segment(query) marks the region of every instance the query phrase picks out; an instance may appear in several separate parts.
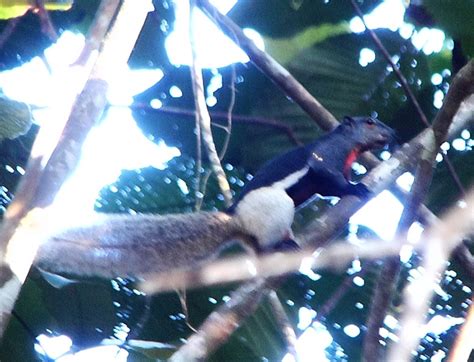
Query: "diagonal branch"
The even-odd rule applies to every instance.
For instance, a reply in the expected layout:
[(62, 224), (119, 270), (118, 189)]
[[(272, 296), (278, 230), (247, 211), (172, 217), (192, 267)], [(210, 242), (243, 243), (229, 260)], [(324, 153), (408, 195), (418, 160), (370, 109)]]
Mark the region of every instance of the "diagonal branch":
[[(376, 45), (379, 49), (388, 63), (389, 63), (396, 76), (400, 82), (406, 94), (415, 108), (421, 121), (426, 127), (430, 127), (430, 124), (418, 101), (410, 87), (406, 79), (398, 67), (393, 61), (392, 58), (375, 32), (370, 28), (368, 26), (365, 20), (364, 15), (355, 0), (351, 0), (352, 5), (367, 31)], [(451, 176), (462, 196), (465, 195), (465, 190), (447, 154), (440, 152)]]
[(322, 128), (327, 131), (337, 127), (338, 123), (335, 117), (325, 108), (281, 65), (266, 53), (258, 48), (251, 39), (250, 39), (243, 33), (242, 29), (226, 16), (222, 14), (207, 0), (196, 0), (197, 4), (209, 17), (213, 21), (218, 24), (222, 31), (244, 51), (255, 65), (286, 94), (297, 104)]
[[(178, 361), (185, 356), (189, 358), (193, 356), (193, 352), (197, 348), (200, 356), (207, 356), (226, 340), (220, 338), (216, 338), (214, 330), (220, 327), (212, 321), (231, 320), (232, 331), (225, 330), (227, 336), (240, 326), (244, 319), (256, 309), (261, 297), (272, 287), (277, 285), (275, 279), (260, 280), (247, 282), (231, 294), (231, 301), (235, 299), (240, 301), (236, 304), (223, 304), (213, 312), (199, 329), (198, 333), (188, 338), (188, 343), (177, 351), (174, 356)], [(362, 181), (376, 194), (395, 181), (403, 172), (412, 166), (417, 155), (428, 146), (433, 134), (430, 130), (425, 130), (394, 154), (392, 158), (386, 161), (370, 172)], [(356, 197), (350, 196), (344, 198), (334, 207), (328, 210), (322, 217), (310, 224), (304, 238), (305, 244), (314, 247), (321, 247), (332, 237), (339, 232), (346, 223), (351, 215), (364, 203)], [(466, 78), (461, 82), (453, 82), (450, 92), (453, 96), (447, 96), (443, 105), (437, 117), (444, 119), (452, 118), (464, 99), (467, 95), (465, 83), (470, 82), (474, 85), (474, 75), (468, 72)], [(459, 123), (450, 130), (454, 131), (461, 127)], [(472, 67), (473, 62), (464, 68)], [(440, 122), (444, 125), (449, 122)]]
[[(87, 81), (72, 108), (59, 141), (52, 137), (50, 130), (42, 128), (35, 142), (26, 171), (16, 193), (16, 197), (7, 210), (4, 220), (1, 226), (0, 241), (1, 270), (0, 275), (0, 298), (2, 302), (0, 309), (0, 334), (5, 331), (13, 306), (33, 260), (43, 231), (38, 225), (45, 217), (41, 209), (49, 206), (63, 183), (77, 165), (82, 144), (88, 132), (102, 113), (106, 105), (106, 92), (111, 75), (116, 66), (125, 66), (151, 5), (149, 0), (132, 1), (125, 0), (116, 19), (113, 27), (107, 36), (105, 44), (90, 74), (85, 74)], [(110, 23), (116, 13), (112, 13), (105, 19)]]
[(403, 294), (404, 311), (400, 320), (400, 327), (398, 333), (398, 342), (391, 345), (388, 352), (388, 361), (411, 361), (413, 356), (412, 352), (416, 349), (420, 339), (420, 335), (434, 290), (439, 284), (440, 275), (444, 274), (447, 264), (447, 260), (450, 254), (462, 239), (473, 232), (474, 218), (474, 189), (467, 194), (465, 201), (465, 207), (457, 207), (450, 210), (443, 218), (443, 222), (435, 225), (425, 232), (419, 245), (423, 254), (423, 259), (420, 270), (420, 275), (407, 285)]
[(292, 326), (288, 316), (285, 311), (283, 306), (275, 290), (271, 290), (268, 296), (269, 303), (271, 307), (276, 321), (285, 340), (287, 349), (289, 353), (293, 356), (294, 360), (297, 361), (297, 356), (296, 343), (297, 339), (295, 331)]
[[(431, 147), (426, 149), (422, 154), (415, 177), (413, 188), (413, 200), (409, 212), (414, 213), (407, 217), (413, 221), (417, 205), (419, 205), (427, 194), (432, 179), (437, 151), (446, 138), (450, 126), (459, 107), (453, 108), (452, 104), (459, 104), (474, 92), (474, 59), (460, 70), (454, 78), (446, 97), (445, 102), (433, 121)], [(420, 336), (412, 331), (418, 331), (425, 318), (431, 296), (431, 290), (425, 290), (414, 301), (413, 288), (417, 283), (416, 281), (405, 289), (405, 302), (407, 307), (401, 320), (400, 339), (398, 345), (389, 349), (389, 359), (399, 358), (407, 361), (411, 359), (411, 351), (416, 349)], [(425, 281), (430, 287), (436, 280), (438, 272), (444, 270), (446, 261), (452, 251), (449, 247), (449, 244), (443, 245), (444, 241), (440, 239), (434, 239), (430, 244), (425, 246), (423, 264), (425, 268)]]
[(49, 37), (51, 41), (55, 42), (58, 38), (58, 34), (54, 27), (48, 12), (45, 8), (44, 0), (34, 0), (35, 8), (37, 9), (38, 15), (40, 19), (41, 27), (42, 32)]
[[(269, 55), (256, 47), (252, 40), (247, 37), (240, 28), (230, 19), (221, 13), (207, 0), (197, 0), (198, 6), (219, 26), (221, 30), (243, 50), (244, 50), (254, 64), (285, 93), (287, 97), (291, 99), (302, 108), (322, 130), (329, 131), (337, 127), (339, 123), (333, 115), (326, 109), (284, 68)], [(381, 162), (374, 155), (369, 152), (365, 152), (361, 157), (364, 164), (370, 168), (377, 166)], [(423, 205), (419, 209), (420, 218), (432, 220), (435, 218), (431, 211)], [(398, 197), (407, 194), (396, 185), (392, 185), (391, 190), (395, 190), (394, 195)], [(402, 197), (402, 202), (406, 198)]]
[(20, 16), (16, 18), (10, 19), (0, 35), (0, 51), (4, 46), (5, 44), (8, 40), (15, 30), (20, 21)]
[(471, 299), (471, 303), (466, 319), (449, 355), (448, 362), (465, 361), (469, 361), (469, 357), (471, 356), (473, 348), (472, 345), (472, 337), (474, 334), (474, 299)]
[(102, 1), (100, 4), (95, 17), (88, 32), (84, 46), (74, 65), (85, 65), (93, 52), (99, 50), (107, 32), (111, 24), (107, 19), (111, 14), (115, 14), (120, 4), (120, 0), (110, 0), (108, 1)]
[(206, 148), (211, 167), (216, 177), (220, 189), (224, 197), (226, 206), (230, 206), (232, 198), (232, 196), (228, 182), (220, 161), (213, 139), (211, 127), (211, 119), (206, 105), (204, 93), (204, 87), (202, 74), (202, 70), (199, 64), (196, 49), (196, 42), (195, 33), (193, 30), (193, 19), (195, 11), (195, 0), (190, 0), (190, 35), (192, 58), (191, 74), (194, 97), (194, 101), (196, 109), (197, 117), (201, 130), (202, 139)]

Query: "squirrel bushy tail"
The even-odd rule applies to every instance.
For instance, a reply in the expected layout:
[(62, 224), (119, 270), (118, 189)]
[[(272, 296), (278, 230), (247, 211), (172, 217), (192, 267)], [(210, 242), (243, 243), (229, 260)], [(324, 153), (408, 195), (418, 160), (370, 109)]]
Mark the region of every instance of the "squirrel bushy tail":
[(188, 214), (148, 215), (102, 214), (91, 224), (68, 229), (50, 236), (39, 248), (36, 259), (36, 265), (49, 272), (109, 278), (120, 276), (141, 276), (148, 273), (168, 271), (172, 269), (191, 267), (215, 254), (232, 239), (248, 240), (250, 238), (242, 233), (238, 224), (230, 215), (222, 212), (197, 212)]

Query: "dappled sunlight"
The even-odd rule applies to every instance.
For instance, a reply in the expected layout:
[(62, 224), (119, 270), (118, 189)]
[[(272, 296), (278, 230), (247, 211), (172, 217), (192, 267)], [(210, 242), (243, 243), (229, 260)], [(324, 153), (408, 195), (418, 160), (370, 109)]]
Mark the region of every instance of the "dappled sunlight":
[[(207, 197), (202, 210), (224, 210), (222, 198), (211, 174), (207, 186), (207, 158), (203, 147), (202, 168), (196, 172), (194, 113), (188, 67), (192, 60), (189, 42), (189, 2), (184, 0), (162, 3), (176, 8), (176, 20), (169, 34), (161, 27), (159, 55), (146, 53), (135, 64), (159, 64), (163, 68), (145, 69), (114, 69), (107, 94), (108, 105), (101, 119), (87, 136), (77, 168), (60, 189), (51, 208), (53, 226), (60, 229), (92, 222), (97, 212), (156, 213), (194, 211), (196, 197)], [(309, 117), (300, 110), (293, 112), (296, 98), (287, 94), (284, 108), (271, 109), (265, 97), (281, 100), (266, 90), (271, 83), (254, 77), (252, 64), (221, 69), (232, 64), (249, 62), (248, 56), (199, 10), (195, 22), (198, 56), (205, 75), (205, 98), (218, 127), (224, 124), (228, 104), (235, 104), (232, 140), (224, 161), (227, 176), (236, 196), (258, 166), (255, 156), (267, 159), (290, 145), (278, 134), (268, 142), (260, 156), (251, 148), (270, 133), (288, 127), (297, 142), (312, 137), (311, 123), (306, 129), (291, 119), (299, 117), (309, 124)], [(180, 345), (190, 334), (189, 325), (202, 320), (209, 311), (231, 302), (229, 286), (205, 290), (205, 299), (197, 292), (190, 297), (191, 322), (187, 311), (173, 294), (173, 303), (160, 305), (164, 317), (154, 310), (136, 280), (123, 278), (111, 279), (108, 292), (112, 295), (98, 296), (97, 303), (107, 304), (107, 309), (80, 310), (71, 323), (84, 323), (91, 340), (61, 325), (35, 327), (36, 339), (32, 338), (37, 356), (61, 362), (94, 361), (126, 361), (133, 352), (129, 340), (143, 332), (148, 333), (160, 323), (171, 323), (151, 337), (161, 341), (172, 335), (173, 348)], [(281, 298), (297, 331), (296, 349), (299, 361), (345, 361), (360, 353), (363, 338), (367, 335), (366, 316), (369, 312), (378, 261), (368, 261), (360, 254), (346, 269), (312, 270), (314, 258), (303, 259), (290, 298)], [(77, 94), (81, 91), (96, 55), (94, 52), (86, 66), (74, 65), (85, 43), (84, 35), (61, 29), (59, 40), (44, 51), (44, 58), (36, 57), (16, 68), (0, 72), (1, 90), (7, 97), (33, 105), (34, 122), (44, 130), (50, 144), (54, 137), (59, 137)], [(322, 43), (315, 46), (315, 52), (325, 49), (330, 56), (320, 60), (328, 69), (328, 74), (316, 74), (308, 80), (308, 88), (330, 111), (339, 116), (335, 110), (362, 111), (390, 121), (399, 117), (404, 141), (412, 136), (408, 117), (403, 118), (410, 110), (409, 101), (377, 48), (361, 36), (342, 35), (364, 41), (351, 48), (338, 47), (351, 55), (354, 67), (365, 75), (374, 68), (382, 69), (377, 80), (353, 78), (353, 70), (329, 57), (343, 55)], [(442, 30), (415, 26), (404, 22), (405, 8), (402, 0), (385, 0), (365, 17), (370, 28), (394, 30), (387, 39), (396, 40), (390, 47), (391, 59), (401, 67), (408, 67), (407, 80), (425, 106), (432, 109), (429, 117), (442, 107), (451, 76), (446, 64), (436, 65), (436, 74), (429, 69), (452, 44)], [(471, 303), (472, 290), (455, 271), (458, 266), (447, 263), (448, 268), (435, 288), (427, 320), (420, 331), (422, 341), (416, 357), (440, 361), (445, 358), (456, 327), (464, 322), (464, 316)], [(365, 236), (376, 234), (382, 243), (393, 241), (405, 205), (386, 189), (372, 199), (350, 218), (348, 243), (359, 245)], [(425, 227), (416, 221), (409, 228), (406, 244), (402, 246), (399, 254), (402, 267), (400, 280), (411, 282), (423, 275), (418, 244)], [(388, 311), (379, 332), (381, 345), (385, 346), (398, 341), (397, 332), (400, 328), (400, 309), (398, 304)], [(463, 155), (473, 147), (472, 131), (465, 129), (442, 144), (440, 152)], [(304, 222), (338, 203), (333, 199), (328, 203), (322, 201), (297, 212)], [(26, 169), (7, 160), (3, 166), (5, 175), (21, 177)], [(406, 192), (410, 192), (414, 179), (413, 173), (406, 172), (395, 181)], [(210, 1), (225, 14), (238, 4), (237, 0)], [(263, 37), (254, 29), (243, 29), (260, 49), (264, 49)], [(238, 340), (253, 348), (260, 337), (253, 331)], [(352, 170), (359, 180), (368, 172), (366, 166), (354, 162)], [(365, 28), (356, 16), (349, 24), (352, 33), (361, 33)], [(12, 188), (1, 185), (0, 196), (9, 202), (13, 199)], [(106, 328), (97, 323), (97, 310), (109, 312)], [(339, 96), (339, 86), (352, 92), (353, 100)], [(221, 148), (223, 130), (215, 127), (216, 145)], [(249, 262), (248, 268), (252, 276), (263, 275), (255, 265)], [(163, 26), (169, 19), (156, 12), (152, 16)], [(392, 158), (391, 151), (385, 150), (378, 155), (383, 161)], [(274, 343), (281, 359), (283, 348), (280, 337)], [(262, 359), (267, 346), (251, 352)], [(255, 133), (245, 133), (250, 123), (258, 124)], [(147, 252), (161, 255), (150, 241)], [(288, 353), (281, 361), (290, 362), (296, 360)], [(429, 353), (422, 350), (423, 343), (434, 348)], [(312, 70), (308, 64), (308, 69), (302, 69), (302, 78)], [(96, 280), (79, 285), (86, 289)], [(85, 340), (93, 347), (82, 350)], [(234, 217), (229, 213), (222, 213), (222, 219)], [(292, 64), (288, 67), (298, 75), (297, 67)], [(139, 303), (131, 303), (132, 296), (138, 296)], [(277, 35), (260, 30), (270, 38)], [(110, 253), (97, 247), (96, 253)], [(170, 159), (183, 156), (176, 164)], [(177, 147), (169, 147), (160, 137)], [(292, 37), (286, 29), (282, 36)], [(428, 97), (421, 98), (429, 87)], [(35, 148), (30, 156), (38, 157)], [(296, 33), (300, 24), (292, 25)], [(443, 162), (440, 153), (435, 160)], [(347, 31), (347, 17), (343, 21)], [(249, 134), (255, 139), (244, 139)], [(41, 144), (37, 138), (35, 147)]]
[[(329, 359), (326, 351), (334, 342), (333, 338), (324, 325), (317, 322), (315, 322), (300, 335), (296, 343), (296, 349), (298, 357), (298, 361), (302, 362), (323, 361), (335, 360), (333, 358)], [(295, 361), (293, 355), (287, 354), (282, 360), (282, 362), (291, 362)], [(343, 352), (339, 357), (344, 356)]]
[[(168, 160), (180, 154), (178, 149), (166, 147), (163, 143), (157, 144), (145, 137), (133, 118), (131, 110), (127, 106), (131, 104), (135, 95), (144, 91), (159, 81), (164, 73), (159, 69), (130, 70), (127, 68), (109, 84), (108, 100), (119, 107), (110, 107), (105, 118), (93, 128), (84, 144), (80, 162), (75, 172), (68, 180), (59, 192), (54, 206), (58, 211), (58, 226), (77, 220), (83, 220), (79, 215), (84, 216), (93, 212), (95, 201), (101, 188), (115, 181), (123, 169), (136, 169), (151, 166), (162, 169)], [(33, 112), (36, 123), (52, 129), (48, 134), (59, 134), (62, 125), (70, 110), (73, 101), (80, 88), (81, 67), (71, 65), (77, 58), (84, 44), (84, 36), (66, 30), (55, 44), (45, 50), (52, 71), (50, 74), (42, 61), (38, 57), (20, 67), (0, 73), (0, 81), (4, 91), (9, 97), (41, 107)]]
[[(395, 31), (399, 29), (403, 23), (405, 8), (401, 0), (385, 0), (370, 13), (364, 17), (367, 24), (371, 29), (382, 28), (387, 28), (393, 31)], [(355, 17), (350, 22), (350, 27), (353, 32), (358, 33), (363, 32), (365, 29), (363, 24), (359, 17)]]
[(391, 240), (395, 233), (403, 209), (403, 205), (388, 191), (383, 191), (380, 195), (370, 201), (362, 208), (351, 217), (350, 222), (356, 224), (363, 225), (371, 229), (384, 240)]
[[(245, 63), (249, 61), (248, 56), (231, 40), (221, 32), (213, 22), (204, 14), (198, 9), (195, 19), (194, 29), (196, 29), (196, 51), (201, 67), (206, 68), (217, 68), (240, 62)], [(175, 65), (189, 65), (191, 62), (191, 49), (189, 43), (189, 6), (187, 0), (180, 0), (175, 2), (176, 14), (176, 20), (173, 32), (166, 39), (165, 46), (171, 63)], [(211, 1), (224, 15), (238, 2), (235, 0), (222, 0), (218, 1)], [(254, 30), (244, 31), (255, 43), (259, 48), (263, 49), (263, 41), (260, 35)]]
[[(132, 170), (150, 166), (160, 169), (164, 168), (167, 161), (180, 154), (179, 149), (167, 147), (164, 143), (157, 144), (144, 136), (132, 116), (130, 109), (121, 107), (112, 107), (98, 126), (92, 129), (84, 144), (81, 160), (75, 172), (62, 188), (55, 201), (55, 206), (59, 212), (65, 208), (78, 213), (93, 213), (94, 205), (101, 189), (117, 180), (123, 170)], [(67, 215), (67, 219), (77, 219), (75, 215)]]

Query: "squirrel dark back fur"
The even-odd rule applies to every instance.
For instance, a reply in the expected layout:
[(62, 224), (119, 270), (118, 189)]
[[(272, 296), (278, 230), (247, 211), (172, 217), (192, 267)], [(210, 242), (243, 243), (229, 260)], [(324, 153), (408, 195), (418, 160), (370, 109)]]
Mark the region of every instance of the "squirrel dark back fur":
[[(293, 171), (303, 169), (306, 165), (313, 166), (318, 171), (324, 168), (336, 177), (340, 174), (348, 178), (344, 173), (360, 153), (371, 149), (383, 147), (394, 138), (394, 131), (381, 122), (371, 117), (345, 117), (342, 123), (331, 132), (319, 138), (310, 144), (296, 148), (272, 159), (261, 167), (250, 182), (246, 184), (243, 190), (234, 201), (228, 211), (232, 214), (241, 200), (250, 192), (266, 185), (270, 185), (281, 180)], [(341, 196), (329, 179), (319, 177), (316, 172), (309, 172), (294, 189), (289, 188), (289, 193), (294, 195), (295, 206), (298, 206), (312, 196), (317, 193), (323, 196)], [(320, 158), (315, 159), (314, 154)], [(352, 160), (347, 158), (352, 156)]]

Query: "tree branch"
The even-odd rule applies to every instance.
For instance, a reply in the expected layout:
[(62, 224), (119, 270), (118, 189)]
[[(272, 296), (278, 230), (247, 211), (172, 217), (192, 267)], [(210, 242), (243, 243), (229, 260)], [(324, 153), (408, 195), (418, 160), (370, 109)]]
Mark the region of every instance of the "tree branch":
[(465, 236), (473, 232), (474, 220), (474, 189), (472, 189), (465, 198), (466, 206), (450, 210), (443, 218), (443, 222), (435, 225), (426, 232), (419, 244), (422, 250), (424, 258), (420, 270), (420, 275), (407, 286), (404, 291), (404, 302), (405, 308), (400, 321), (399, 342), (390, 346), (387, 361), (412, 361), (412, 352), (416, 347), (420, 338), (420, 329), (424, 322), (433, 291), (439, 282), (439, 276), (443, 274), (450, 253)]
[(5, 44), (13, 33), (17, 26), (20, 20), (20, 16), (16, 18), (10, 19), (0, 35), (0, 51), (4, 46)]
[(281, 302), (275, 290), (271, 290), (268, 295), (268, 299), (274, 315), (275, 319), (286, 342), (286, 346), (289, 353), (293, 356), (295, 361), (298, 361), (296, 346), (296, 340), (297, 342), (296, 334), (287, 315)]
[(449, 355), (448, 362), (468, 361), (473, 349), (472, 346), (472, 338), (474, 334), (474, 297), (471, 301), (471, 304), (469, 308), (468, 314), (459, 334), (457, 337)]
[[(247, 37), (240, 28), (230, 19), (221, 13), (207, 0), (198, 0), (197, 4), (220, 28), (228, 37), (244, 50), (254, 64), (271, 80), (284, 92), (287, 97), (291, 99), (302, 108), (315, 123), (325, 131), (330, 131), (340, 124), (333, 115), (326, 109), (285, 69), (269, 55), (256, 47), (252, 40)], [(371, 152), (366, 152), (361, 155), (361, 161), (371, 169), (381, 163)], [(434, 215), (423, 205), (419, 209), (419, 214), (422, 219), (434, 219)], [(406, 193), (396, 185), (392, 185), (391, 190), (395, 190), (394, 195), (398, 197)]]
[(338, 126), (338, 122), (332, 114), (325, 108), (281, 65), (266, 53), (258, 48), (251, 39), (246, 36), (240, 27), (227, 17), (219, 12), (208, 0), (197, 0), (196, 3), (209, 17), (213, 21), (220, 27), (222, 31), (244, 51), (255, 65), (286, 94), (297, 104), (320, 126), (328, 132)]
[[(302, 145), (302, 142), (298, 140), (292, 128), (278, 120), (269, 118), (255, 116), (232, 114), (232, 121), (235, 123), (251, 124), (273, 128), (281, 131), (287, 134), (288, 137), (293, 144), (298, 146)], [(166, 114), (170, 114), (189, 117), (195, 117), (195, 112), (190, 110), (169, 106), (165, 106), (158, 109), (155, 109), (145, 104), (140, 104), (136, 105), (132, 105), (132, 108), (145, 109), (149, 111)], [(221, 128), (225, 127), (216, 121), (216, 119), (227, 119), (228, 114), (223, 112), (215, 111), (210, 113), (211, 119), (213, 119), (211, 125)]]
[[(413, 164), (413, 160), (420, 150), (429, 145), (431, 131), (425, 130), (402, 148), (389, 159), (372, 171), (362, 181), (375, 193), (379, 192), (390, 184), (405, 170)], [(328, 210), (321, 218), (310, 225), (309, 229), (314, 231), (309, 232), (305, 240), (308, 244), (317, 247), (322, 245), (345, 225), (350, 216), (361, 206), (362, 202), (355, 197), (350, 196), (342, 199), (335, 207)], [(206, 329), (213, 329), (211, 319), (225, 319), (228, 314), (234, 321), (236, 317), (234, 310), (225, 304), (213, 312), (199, 329), (199, 333), (188, 338), (188, 344), (182, 347), (175, 355), (180, 356), (188, 356), (189, 350), (187, 346), (190, 341), (194, 346), (207, 335), (206, 341), (199, 344), (207, 350), (201, 351), (205, 356), (212, 352), (222, 341), (218, 341), (210, 335), (206, 334)], [(459, 109), (466, 94), (464, 82), (453, 82), (451, 93), (459, 96), (447, 96), (443, 105), (437, 117), (447, 118), (450, 113), (452, 118), (456, 112), (452, 109)], [(232, 293), (233, 297), (238, 298), (244, 306), (245, 314), (237, 314), (240, 319), (233, 325), (237, 328), (250, 310), (255, 310), (255, 301), (240, 293), (247, 293), (248, 288), (256, 288), (262, 293), (267, 291), (268, 284), (261, 281), (256, 282), (252, 281)], [(453, 130), (459, 129), (461, 122), (457, 122)], [(213, 348), (208, 348), (211, 344)]]
[[(377, 35), (371, 28), (369, 28), (365, 20), (364, 15), (355, 0), (351, 0), (352, 5), (363, 24), (366, 30), (369, 34), (374, 42), (381, 52), (386, 60), (390, 65), (396, 76), (400, 82), (406, 94), (415, 108), (421, 121), (426, 127), (430, 127), (430, 124), (418, 101), (410, 87), (406, 79), (398, 67), (393, 61), (390, 55)], [(446, 164), (448, 171), (460, 192), (465, 197), (465, 190), (448, 156), (444, 152), (440, 152)]]
[(220, 161), (213, 139), (211, 127), (211, 121), (209, 113), (207, 109), (204, 93), (204, 87), (201, 68), (198, 62), (198, 57), (196, 51), (196, 42), (195, 33), (193, 30), (193, 21), (195, 10), (195, 0), (190, 0), (190, 35), (192, 58), (191, 74), (193, 89), (195, 106), (202, 134), (201, 133), (202, 139), (206, 148), (211, 167), (217, 179), (218, 184), (224, 198), (227, 207), (231, 205), (232, 196), (228, 182)]
[[(141, 0), (137, 7), (137, 1), (125, 0), (123, 4), (114, 25), (81, 93), (77, 98), (62, 132), (61, 139), (55, 144), (55, 138), (43, 128), (35, 141), (30, 159), (25, 173), (16, 193), (16, 197), (7, 210), (0, 232), (1, 267), (0, 280), (0, 299), (5, 302), (1, 304), (0, 317), (0, 334), (5, 330), (15, 301), (35, 255), (42, 232), (40, 224), (45, 216), (40, 210), (50, 205), (62, 184), (77, 164), (82, 143), (90, 129), (101, 115), (106, 103), (106, 92), (111, 73), (117, 66), (125, 66), (151, 5), (150, 0)], [(50, 149), (54, 149), (49, 160), (47, 154)], [(111, 16), (108, 21), (113, 21)], [(36, 209), (34, 213), (30, 211)]]
[(74, 65), (85, 65), (93, 52), (99, 50), (104, 40), (106, 34), (110, 27), (111, 23), (109, 19), (113, 19), (114, 13), (115, 15), (120, 4), (120, 0), (109, 0), (107, 1), (101, 1), (95, 17), (88, 32), (84, 46), (78, 58), (74, 63)]
[[(433, 121), (431, 148), (427, 148), (422, 154), (415, 177), (413, 188), (413, 199), (412, 204), (406, 206), (412, 208), (407, 212), (414, 213), (407, 217), (412, 221), (417, 210), (416, 206), (420, 204), (427, 193), (432, 178), (437, 151), (447, 137), (448, 131), (461, 102), (474, 92), (474, 61), (471, 61), (457, 73), (453, 80), (442, 107)], [(405, 289), (405, 301), (407, 308), (402, 318), (399, 334), (400, 340), (396, 347), (391, 347), (389, 351), (389, 360), (399, 359), (407, 361), (411, 359), (411, 352), (415, 349), (420, 337), (417, 332), (424, 321), (432, 291), (427, 289), (417, 296), (413, 295), (412, 287), (419, 283), (415, 281)], [(430, 245), (425, 245), (423, 264), (425, 268), (424, 281), (430, 288), (437, 280), (437, 273), (444, 270), (447, 259), (451, 253), (450, 244), (444, 245), (443, 239), (433, 239)]]
[(40, 18), (41, 28), (42, 32), (49, 37), (51, 41), (55, 42), (58, 38), (58, 35), (55, 29), (47, 10), (45, 8), (44, 4), (44, 0), (34, 0), (35, 6), (37, 10), (39, 18)]

